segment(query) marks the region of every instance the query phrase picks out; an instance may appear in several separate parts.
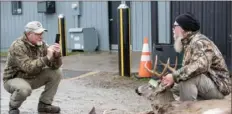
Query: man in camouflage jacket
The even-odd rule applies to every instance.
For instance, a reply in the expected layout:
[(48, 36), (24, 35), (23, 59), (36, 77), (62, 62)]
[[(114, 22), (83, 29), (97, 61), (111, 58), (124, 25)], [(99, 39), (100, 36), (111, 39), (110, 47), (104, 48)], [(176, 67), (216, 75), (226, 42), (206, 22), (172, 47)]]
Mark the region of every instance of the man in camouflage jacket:
[(174, 38), (175, 40), (174, 47), (177, 52), (184, 52), (182, 67), (174, 72), (165, 76), (161, 82), (167, 86), (173, 86), (172, 90), (175, 94), (180, 96), (180, 100), (183, 101), (191, 100), (193, 101), (199, 99), (222, 99), (231, 92), (231, 82), (228, 69), (224, 59), (221, 53), (215, 44), (209, 39), (204, 35), (199, 32), (200, 26), (199, 22), (191, 13), (187, 13), (178, 16), (175, 21), (173, 28)]
[(10, 107), (9, 112), (11, 114), (20, 114), (18, 109), (21, 105), (31, 93), (33, 89), (36, 89), (44, 85), (45, 85), (45, 90), (43, 91), (39, 100), (38, 109), (39, 112), (57, 113), (60, 112), (60, 108), (56, 106), (51, 105), (61, 79), (62, 75), (59, 68), (62, 64), (60, 53), (60, 48), (59, 44), (55, 44), (48, 47), (43, 40), (42, 34), (47, 30), (43, 28), (41, 23), (37, 21), (33, 21), (28, 23), (25, 27), (25, 31), (23, 35), (13, 42), (9, 49), (6, 65), (4, 71), (4, 75), (3, 79), (4, 83), (4, 87), (11, 95), (9, 106)]

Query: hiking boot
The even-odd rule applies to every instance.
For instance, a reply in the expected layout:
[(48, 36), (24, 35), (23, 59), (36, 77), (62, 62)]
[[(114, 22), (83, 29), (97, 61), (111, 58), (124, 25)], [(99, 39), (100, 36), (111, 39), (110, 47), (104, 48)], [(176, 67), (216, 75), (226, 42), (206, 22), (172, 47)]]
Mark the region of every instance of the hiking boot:
[(46, 104), (42, 102), (39, 102), (38, 107), (38, 112), (51, 113), (60, 113), (60, 108), (58, 106), (54, 106), (50, 104)]
[(8, 107), (10, 107), (9, 112), (9, 114), (20, 114), (20, 112), (18, 108), (14, 108), (10, 106)]

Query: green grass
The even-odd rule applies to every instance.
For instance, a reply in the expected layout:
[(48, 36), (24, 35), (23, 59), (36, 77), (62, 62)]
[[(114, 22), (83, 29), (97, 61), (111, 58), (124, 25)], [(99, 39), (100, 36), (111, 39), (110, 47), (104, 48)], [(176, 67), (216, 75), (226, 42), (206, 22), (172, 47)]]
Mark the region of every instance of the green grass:
[(67, 56), (75, 55), (83, 53), (84, 52), (69, 52), (68, 51)]
[(146, 82), (150, 80), (152, 78), (136, 78), (138, 77), (138, 73), (136, 72), (137, 73), (133, 73), (132, 72), (131, 77), (133, 80), (144, 81)]
[(0, 56), (2, 57), (6, 57), (7, 56), (7, 52), (0, 52)]

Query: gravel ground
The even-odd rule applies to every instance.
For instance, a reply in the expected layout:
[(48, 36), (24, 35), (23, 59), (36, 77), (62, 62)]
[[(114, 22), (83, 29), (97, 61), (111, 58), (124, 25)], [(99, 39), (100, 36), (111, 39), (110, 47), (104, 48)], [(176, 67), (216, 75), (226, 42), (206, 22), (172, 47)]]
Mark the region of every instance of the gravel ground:
[[(114, 73), (100, 72), (81, 78), (65, 79), (61, 81), (59, 88), (54, 100), (54, 105), (60, 106), (62, 110), (61, 114), (87, 114), (94, 106), (97, 114), (102, 114), (105, 110), (106, 114), (135, 114), (139, 112), (143, 112), (151, 110), (150, 103), (144, 98), (137, 95), (134, 91), (135, 88), (142, 84), (147, 83), (147, 81), (139, 81), (133, 78), (121, 77)], [(36, 110), (39, 97), (44, 87), (42, 87), (33, 91), (31, 96), (29, 96), (25, 102), (24, 102), (20, 108), (21, 114), (37, 114)], [(1, 114), (7, 114), (9, 98), (10, 94), (5, 91), (1, 85)]]

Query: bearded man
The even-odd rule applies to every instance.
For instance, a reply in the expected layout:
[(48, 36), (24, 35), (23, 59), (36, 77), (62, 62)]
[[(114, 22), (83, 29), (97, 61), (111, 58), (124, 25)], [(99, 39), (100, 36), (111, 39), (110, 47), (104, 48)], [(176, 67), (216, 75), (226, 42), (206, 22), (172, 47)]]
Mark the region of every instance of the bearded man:
[(181, 68), (172, 73), (168, 74), (162, 78), (162, 83), (166, 85), (167, 87), (170, 86), (173, 93), (179, 96), (181, 101), (192, 101), (199, 100), (218, 99), (222, 99), (231, 92), (231, 81), (229, 77), (229, 72), (227, 66), (223, 57), (220, 51), (214, 43), (208, 38), (204, 35), (200, 33), (200, 23), (193, 15), (189, 13), (185, 13), (180, 15), (176, 17), (173, 27), (174, 39), (175, 40), (174, 47), (177, 53), (183, 52), (184, 54)]

